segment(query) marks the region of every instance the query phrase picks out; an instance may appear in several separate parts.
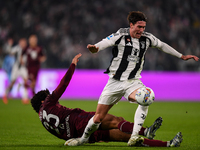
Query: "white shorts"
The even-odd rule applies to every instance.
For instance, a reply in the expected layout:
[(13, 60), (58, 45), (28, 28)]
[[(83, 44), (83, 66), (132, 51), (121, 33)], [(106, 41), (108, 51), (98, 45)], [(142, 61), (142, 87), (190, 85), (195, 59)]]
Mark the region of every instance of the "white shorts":
[(11, 77), (11, 81), (13, 81), (17, 79), (18, 77), (22, 77), (23, 79), (27, 79), (28, 77), (28, 72), (26, 68), (27, 67), (21, 66), (19, 69), (18, 66), (14, 65), (12, 70)]
[(132, 79), (123, 81), (119, 81), (112, 78), (109, 78), (108, 82), (104, 88), (103, 92), (102, 92), (98, 102), (98, 104), (111, 105), (116, 104), (123, 96), (128, 100), (129, 95), (137, 89), (145, 86), (141, 81), (140, 79)]

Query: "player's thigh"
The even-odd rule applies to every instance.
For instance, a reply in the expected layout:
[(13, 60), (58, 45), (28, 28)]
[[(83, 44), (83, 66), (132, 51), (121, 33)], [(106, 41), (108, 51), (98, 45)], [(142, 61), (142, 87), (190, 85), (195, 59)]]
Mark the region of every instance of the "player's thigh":
[(145, 87), (145, 86), (142, 82), (142, 81), (138, 79), (133, 79), (135, 80), (128, 80), (126, 83), (125, 95), (124, 96), (127, 100), (131, 102), (135, 102), (135, 96), (137, 89), (142, 88), (140, 87)]
[(109, 139), (110, 137), (109, 141), (113, 141), (124, 142), (128, 142), (128, 141), (130, 138), (131, 134), (129, 134), (122, 132), (118, 129), (111, 129), (113, 130), (109, 130), (109, 136), (110, 134)]
[(124, 120), (124, 118), (115, 116), (110, 114), (107, 114), (103, 120), (100, 127), (101, 129), (106, 130), (113, 129), (117, 129), (118, 128), (118, 124), (122, 121)]
[(13, 66), (11, 74), (11, 81), (13, 81), (17, 79), (18, 75), (18, 70), (17, 66)]
[(113, 105), (117, 103), (122, 97), (124, 95), (123, 82), (115, 80), (115, 79), (110, 78), (108, 81), (108, 82), (104, 88), (99, 99), (98, 104), (109, 105)]
[(23, 79), (27, 79), (28, 77), (28, 72), (26, 68), (25, 67), (21, 67), (19, 71), (20, 75)]

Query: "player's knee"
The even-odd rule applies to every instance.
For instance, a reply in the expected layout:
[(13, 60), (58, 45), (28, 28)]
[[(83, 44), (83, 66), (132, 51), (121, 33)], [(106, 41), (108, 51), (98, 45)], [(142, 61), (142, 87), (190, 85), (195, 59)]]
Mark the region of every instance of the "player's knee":
[(119, 123), (125, 119), (122, 117), (114, 117), (111, 122), (113, 127), (113, 128), (117, 128)]
[(118, 117), (118, 119), (120, 122), (124, 120), (126, 120), (122, 117)]
[(125, 119), (122, 117), (116, 117), (115, 122), (118, 127), (118, 124)]

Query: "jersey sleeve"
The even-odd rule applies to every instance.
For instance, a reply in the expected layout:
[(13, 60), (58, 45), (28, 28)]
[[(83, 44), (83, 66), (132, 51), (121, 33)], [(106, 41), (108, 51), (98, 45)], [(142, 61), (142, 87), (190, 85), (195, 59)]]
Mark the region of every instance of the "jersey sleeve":
[(119, 32), (119, 30), (115, 33), (113, 33), (99, 42), (94, 45), (97, 47), (99, 47), (99, 51), (103, 50), (107, 48), (115, 45), (115, 43), (121, 36)]
[(161, 41), (153, 35), (151, 33), (145, 32), (144, 35), (149, 39), (150, 43), (150, 47), (155, 48), (160, 48), (161, 44)]
[(157, 48), (162, 51), (168, 54), (175, 56), (179, 58), (181, 58), (182, 54), (177, 51), (173, 48), (167, 44), (161, 41), (153, 35), (149, 33), (146, 33), (146, 36), (149, 38), (150, 42), (150, 47), (154, 47)]
[(59, 84), (56, 89), (52, 92), (52, 97), (51, 101), (52, 101), (51, 103), (55, 104), (65, 91), (67, 87), (69, 84), (74, 72), (75, 68), (75, 64), (72, 63), (69, 68), (65, 75), (64, 76), (61, 80)]

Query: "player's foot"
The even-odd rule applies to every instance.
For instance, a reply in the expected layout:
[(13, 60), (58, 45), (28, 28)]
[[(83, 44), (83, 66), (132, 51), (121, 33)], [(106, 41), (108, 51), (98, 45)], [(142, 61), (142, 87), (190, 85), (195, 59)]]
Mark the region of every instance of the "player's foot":
[(157, 118), (153, 124), (154, 125), (152, 125), (146, 129), (148, 131), (145, 132), (145, 136), (149, 139), (153, 139), (155, 136), (155, 132), (159, 129), (162, 124), (163, 119), (161, 118), (163, 117), (158, 117), (160, 118)]
[(3, 99), (3, 103), (6, 104), (8, 104), (8, 100), (6, 95), (4, 95), (2, 99)]
[(143, 141), (144, 143), (144, 138), (139, 136), (131, 136), (131, 138), (129, 140), (127, 145), (130, 146), (142, 146)]
[(183, 138), (182, 140), (182, 133), (180, 132), (178, 132), (174, 138), (170, 141), (170, 143), (169, 147), (179, 147), (181, 142), (182, 142)]
[(31, 102), (27, 99), (22, 99), (22, 104), (26, 105), (30, 103)]
[(66, 146), (77, 146), (85, 144), (83, 143), (88, 143), (88, 139), (83, 140), (80, 138), (73, 138), (68, 140), (63, 144)]

